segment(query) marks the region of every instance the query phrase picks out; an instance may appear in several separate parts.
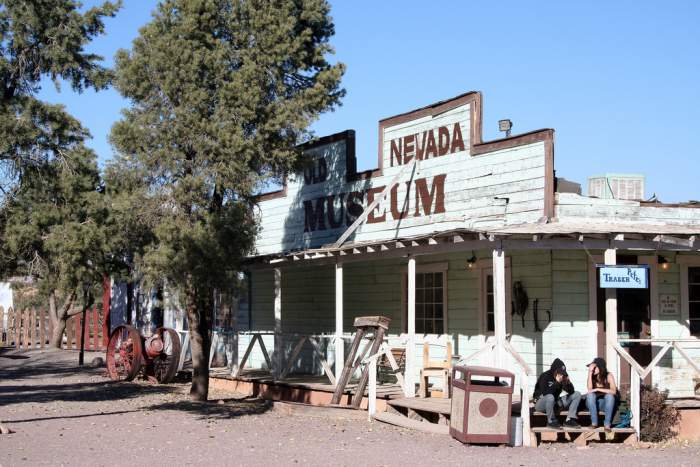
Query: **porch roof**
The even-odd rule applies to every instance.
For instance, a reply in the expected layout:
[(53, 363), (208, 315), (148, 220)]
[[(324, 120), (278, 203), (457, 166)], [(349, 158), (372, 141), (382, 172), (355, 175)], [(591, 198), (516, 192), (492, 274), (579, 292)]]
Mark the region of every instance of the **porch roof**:
[(248, 265), (280, 265), (316, 262), (358, 261), (385, 258), (498, 248), (507, 249), (567, 249), (596, 250), (612, 248), (631, 250), (700, 251), (700, 242), (696, 242), (696, 235), (700, 235), (700, 226), (632, 223), (609, 223), (596, 219), (582, 219), (575, 221), (523, 224), (489, 229), (456, 229), (409, 237), (359, 242), (348, 242), (339, 247), (329, 244), (319, 248), (291, 251), (270, 255), (252, 256), (247, 259)]

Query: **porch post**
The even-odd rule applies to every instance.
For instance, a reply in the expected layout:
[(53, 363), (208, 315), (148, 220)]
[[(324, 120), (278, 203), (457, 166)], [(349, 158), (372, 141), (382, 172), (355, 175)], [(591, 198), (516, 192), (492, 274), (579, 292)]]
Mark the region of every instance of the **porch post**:
[[(614, 346), (617, 342), (617, 290), (613, 288), (605, 288), (606, 305), (605, 324), (606, 346), (606, 358), (608, 366), (614, 373), (619, 380), (620, 377), (620, 370), (618, 364), (618, 356)], [(604, 256), (604, 261), (606, 265), (616, 265), (616, 249), (606, 249)]]
[(275, 321), (274, 334), (274, 355), (272, 373), (274, 378), (277, 379), (280, 377), (283, 367), (283, 350), (282, 327), (281, 290), (281, 268), (274, 268), (274, 317)]
[(505, 252), (500, 248), (493, 250), (493, 266), (494, 288), (494, 331), (496, 344), (495, 349), (495, 362), (497, 367), (504, 368), (505, 364), (505, 351), (504, 344), (506, 340), (506, 311), (505, 268)]
[(405, 359), (406, 357), (405, 370), (405, 393), (406, 397), (415, 397), (415, 378), (414, 371), (415, 349), (415, 276), (416, 266), (414, 257), (409, 256), (408, 260), (407, 283), (407, 337)]
[(345, 360), (344, 353), (343, 328), (343, 265), (339, 261), (335, 266), (335, 362), (334, 367), (335, 370), (336, 382), (339, 378), (343, 369)]

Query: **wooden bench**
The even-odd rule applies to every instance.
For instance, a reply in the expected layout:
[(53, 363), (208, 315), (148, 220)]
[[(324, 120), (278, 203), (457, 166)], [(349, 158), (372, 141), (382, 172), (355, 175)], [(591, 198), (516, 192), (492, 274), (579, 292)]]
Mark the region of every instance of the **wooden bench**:
[(611, 442), (618, 441), (627, 444), (634, 444), (637, 440), (636, 431), (632, 428), (614, 428), (607, 432), (604, 428), (569, 428), (553, 429), (545, 427), (536, 427), (531, 429), (531, 445), (536, 447), (543, 441), (557, 442), (560, 441), (572, 441), (579, 446), (586, 446), (588, 442), (595, 441), (606, 441)]

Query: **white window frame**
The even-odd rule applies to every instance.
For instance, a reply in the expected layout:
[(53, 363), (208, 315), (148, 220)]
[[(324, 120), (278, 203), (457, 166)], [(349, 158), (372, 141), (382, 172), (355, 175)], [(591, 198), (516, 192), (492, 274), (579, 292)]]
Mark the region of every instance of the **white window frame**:
[[(416, 336), (438, 336), (448, 334), (448, 278), (449, 262), (436, 262), (434, 263), (416, 264), (416, 274), (425, 273), (442, 273), (443, 277), (443, 329), (441, 334), (422, 334), (416, 333)], [(407, 305), (406, 301), (407, 293), (407, 267), (403, 267), (401, 304), (402, 333), (407, 334)]]
[(680, 277), (681, 311), (681, 320), (684, 325), (683, 334), (683, 338), (694, 339), (700, 341), (700, 335), (694, 335), (690, 333), (689, 304), (689, 284), (688, 267), (700, 267), (700, 256), (694, 256), (678, 255), (676, 257), (676, 261), (680, 266)]
[[(487, 277), (489, 274), (493, 275), (493, 259), (479, 259), (476, 264), (479, 276), (479, 330), (484, 342), (494, 335), (494, 331), (488, 331), (487, 326), (488, 322), (487, 317)], [(512, 271), (510, 257), (505, 257), (505, 264), (506, 310), (506, 334), (510, 335), (512, 331)]]

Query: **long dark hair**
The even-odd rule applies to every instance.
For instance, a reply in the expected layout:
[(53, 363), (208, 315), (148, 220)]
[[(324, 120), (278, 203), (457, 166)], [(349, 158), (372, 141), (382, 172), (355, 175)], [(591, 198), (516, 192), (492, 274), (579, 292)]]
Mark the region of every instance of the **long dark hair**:
[(596, 375), (592, 375), (596, 383), (603, 386), (608, 387), (608, 372), (606, 363), (603, 358), (595, 358), (594, 362), (599, 370), (599, 373)]

